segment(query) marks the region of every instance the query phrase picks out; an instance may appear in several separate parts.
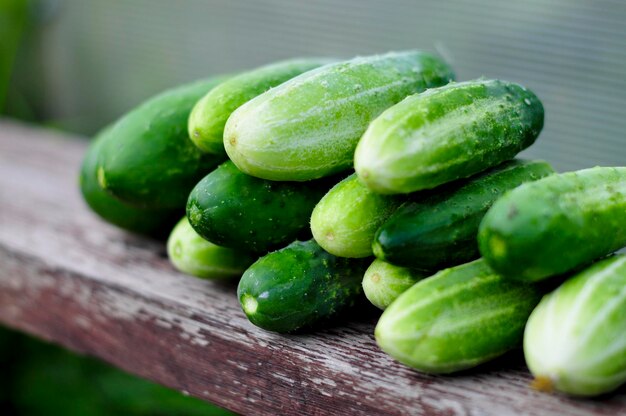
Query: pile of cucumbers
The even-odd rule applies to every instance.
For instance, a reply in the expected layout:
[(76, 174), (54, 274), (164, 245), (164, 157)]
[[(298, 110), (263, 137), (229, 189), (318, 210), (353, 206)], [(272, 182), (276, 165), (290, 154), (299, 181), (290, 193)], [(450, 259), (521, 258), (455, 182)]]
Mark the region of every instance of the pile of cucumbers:
[(440, 58), (420, 51), (405, 51), (341, 61), (318, 58), (285, 61), (237, 74), (217, 77), (172, 89), (152, 98), (103, 129), (90, 146), (81, 169), (80, 184), (86, 202), (100, 217), (126, 230), (156, 236), (170, 233), (167, 246), (171, 261), (179, 270), (205, 279), (240, 279), (237, 296), (249, 321), (266, 330), (286, 333), (313, 329), (330, 321), (348, 307), (363, 307), (363, 298), (384, 311), (374, 331), (379, 346), (398, 361), (426, 373), (450, 373), (474, 367), (522, 345), (536, 388), (586, 396), (610, 392), (626, 381), (626, 256), (612, 254), (626, 245), (626, 167), (598, 167), (559, 175), (544, 161), (516, 159), (517, 154), (534, 143), (543, 127), (545, 109), (532, 91), (509, 81), (481, 79), (455, 83), (452, 68)]

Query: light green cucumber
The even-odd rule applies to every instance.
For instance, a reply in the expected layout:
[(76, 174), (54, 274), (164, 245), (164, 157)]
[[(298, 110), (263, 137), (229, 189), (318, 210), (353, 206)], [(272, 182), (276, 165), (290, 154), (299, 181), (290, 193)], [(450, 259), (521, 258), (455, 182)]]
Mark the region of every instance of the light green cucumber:
[(490, 360), (521, 344), (525, 325), (528, 317), (541, 298), (541, 292), (534, 286), (504, 278), (491, 270), (481, 258), (470, 263), (444, 270), (417, 283), (397, 298), (383, 313), (375, 329), (375, 335), (378, 345), (393, 358), (417, 370), (428, 373), (450, 373), (470, 368)]
[(571, 277), (557, 289), (544, 297), (529, 319), (524, 336), (524, 350), (526, 361), (535, 378), (533, 385), (538, 389), (550, 391), (554, 389), (577, 396), (594, 396), (613, 391), (626, 381), (626, 256), (620, 255), (600, 261)]
[(194, 107), (190, 115), (188, 127), (190, 138), (198, 148), (207, 153), (225, 155), (223, 140), (224, 127), (228, 118), (233, 111), (246, 102), (260, 94), (302, 73), (330, 62), (328, 59), (293, 59), (272, 64), (251, 70), (229, 79), (213, 89), (201, 99)]
[(480, 224), (478, 238), (480, 252), (493, 269), (507, 277), (529, 281), (536, 281), (567, 272), (614, 252), (626, 245), (626, 167), (596, 167), (579, 171), (552, 175), (535, 182), (527, 183), (509, 192), (493, 204)]
[(372, 241), (377, 230), (394, 211), (404, 202), (405, 198), (376, 194), (363, 185), (354, 173), (332, 188), (318, 203), (314, 209), (311, 218), (311, 230), (314, 237), (320, 246), (330, 253), (342, 257), (367, 257), (372, 255)]
[(544, 112), (542, 104), (534, 94), (520, 85), (500, 80), (478, 80), (451, 84), (411, 96), (387, 110), (371, 123), (360, 141), (356, 150), (354, 163), (356, 172), (368, 187), (377, 192), (386, 194), (405, 193), (434, 188), (447, 182), (468, 177), (512, 158), (519, 152), (534, 143), (543, 126)]
[(363, 278), (362, 284), (364, 293), (368, 300), (375, 306), (383, 310), (387, 308), (394, 300), (420, 280), (428, 276), (422, 272), (407, 268), (395, 266), (382, 260), (375, 259), (366, 271)]
[(170, 261), (178, 270), (196, 277), (219, 280), (240, 277), (249, 265), (255, 261), (256, 257), (247, 253), (216, 245), (202, 238), (193, 229), (185, 216), (173, 229), (167, 241), (167, 250)]
[(326, 65), (298, 76), (252, 99), (233, 112), (226, 124), (224, 134), (224, 146), (231, 160), (244, 172), (264, 179), (286, 181), (303, 181), (318, 178), (348, 169), (352, 166), (354, 150), (358, 141), (370, 122), (383, 111), (407, 96), (435, 86), (446, 85), (454, 76), (447, 64), (437, 57), (418, 51), (405, 51), (376, 56), (360, 57), (349, 61)]

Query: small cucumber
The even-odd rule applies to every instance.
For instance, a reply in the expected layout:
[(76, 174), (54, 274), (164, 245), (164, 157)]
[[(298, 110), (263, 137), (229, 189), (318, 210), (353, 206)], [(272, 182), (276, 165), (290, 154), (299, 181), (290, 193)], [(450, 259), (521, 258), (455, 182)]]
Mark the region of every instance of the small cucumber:
[(519, 345), (522, 340), (524, 328), (529, 315), (540, 300), (541, 294), (536, 287), (526, 283), (512, 281), (495, 274), (482, 259), (442, 271), (433, 276), (420, 281), (397, 298), (383, 313), (375, 329), (376, 340), (383, 351), (404, 364), (425, 373), (450, 373), (470, 368), (490, 360)]
[(536, 378), (533, 384), (536, 388), (549, 391), (553, 389), (578, 396), (593, 396), (613, 391), (626, 382), (626, 256), (620, 255), (603, 260), (573, 276), (552, 293), (546, 295), (530, 317), (524, 334), (524, 352), (528, 366)]
[(169, 258), (175, 268), (183, 272), (197, 277), (211, 279), (227, 279), (240, 277), (249, 265), (253, 263), (257, 258), (250, 254), (216, 245), (202, 238), (193, 229), (185, 216), (173, 229), (167, 241), (167, 250)]
[(332, 184), (325, 180), (306, 183), (274, 182), (252, 177), (240, 171), (231, 161), (227, 161), (200, 181), (188, 196), (187, 215), (192, 226), (202, 237), (221, 246), (261, 253), (284, 246), (308, 230), (309, 220), (315, 205)]
[(355, 173), (337, 184), (320, 200), (313, 211), (311, 218), (311, 230), (314, 237), (320, 246), (330, 253), (342, 257), (367, 257), (372, 255), (372, 241), (377, 230), (404, 200), (404, 198), (377, 194), (372, 192), (360, 182)]
[(512, 158), (535, 141), (543, 126), (544, 112), (542, 104), (534, 94), (521, 86), (510, 82), (495, 80), (478, 80), (451, 84), (411, 96), (387, 110), (371, 123), (358, 145), (355, 155), (355, 170), (366, 185), (376, 192), (389, 194), (406, 193), (433, 188), (454, 180), (468, 177)]
[(225, 155), (223, 136), (225, 124), (231, 113), (241, 105), (260, 94), (302, 73), (330, 62), (326, 59), (294, 59), (276, 63), (258, 68), (241, 74), (225, 81), (207, 93), (194, 107), (190, 114), (188, 128), (190, 137), (194, 144), (204, 152), (219, 155)]
[(368, 300), (375, 306), (383, 310), (387, 308), (394, 300), (420, 280), (428, 276), (427, 275), (413, 269), (395, 266), (384, 261), (377, 259), (369, 266), (364, 275), (362, 283), (363, 291)]
[(526, 182), (537, 180), (554, 173), (550, 165), (542, 161), (513, 160), (500, 165), (466, 180), (456, 182), (435, 190), (427, 196), (417, 195), (397, 210), (378, 230), (374, 239), (373, 250), (377, 257), (397, 265), (435, 271), (467, 262), (480, 257), (476, 239), (480, 222), (491, 205), (506, 192)]
[(491, 207), (480, 224), (478, 241), (481, 254), (494, 270), (508, 277), (530, 281), (536, 281), (573, 270), (626, 246), (626, 167), (598, 167), (579, 171), (553, 175), (535, 182), (525, 184), (507, 193)]
[(180, 209), (184, 205), (190, 190), (199, 180), (223, 161), (225, 156), (205, 155), (189, 140), (187, 132), (187, 121), (193, 105), (212, 88), (227, 78), (217, 77), (208, 80), (200, 81), (169, 90), (150, 99), (123, 116), (104, 133), (97, 175), (100, 187), (124, 202), (140, 207), (159, 209)]
[(244, 312), (253, 324), (267, 330), (284, 333), (315, 325), (335, 315), (343, 309), (354, 304), (361, 295), (361, 280), (367, 265), (366, 261), (336, 257), (326, 252), (313, 240), (303, 242), (297, 241), (282, 249), (268, 254), (257, 261), (244, 273), (238, 287), (238, 297)]
[(97, 162), (104, 137), (98, 135), (90, 145), (84, 157), (79, 178), (82, 195), (89, 207), (104, 220), (119, 227), (135, 233), (150, 235), (160, 235), (174, 223), (176, 217), (180, 214), (180, 210), (156, 209), (137, 208), (126, 204), (118, 200), (99, 187), (97, 179)]
[(434, 86), (444, 85), (453, 78), (453, 73), (446, 63), (434, 56), (418, 51), (408, 51), (377, 56), (361, 57), (349, 61), (326, 65), (298, 76), (249, 101), (233, 112), (226, 124), (224, 135), (224, 146), (231, 160), (245, 173), (265, 179), (285, 181), (303, 181), (318, 178), (348, 169), (352, 166), (354, 150), (357, 143), (370, 121), (384, 110), (407, 96)]

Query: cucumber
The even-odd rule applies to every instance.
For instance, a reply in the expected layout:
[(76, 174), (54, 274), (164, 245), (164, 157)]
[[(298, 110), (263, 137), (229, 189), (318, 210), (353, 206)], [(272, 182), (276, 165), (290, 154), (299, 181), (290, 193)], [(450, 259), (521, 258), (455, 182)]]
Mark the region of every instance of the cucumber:
[(224, 134), (224, 146), (231, 160), (244, 172), (261, 178), (282, 181), (303, 181), (318, 178), (348, 169), (352, 166), (353, 154), (357, 143), (370, 121), (387, 108), (411, 94), (436, 86), (443, 85), (453, 79), (453, 73), (446, 63), (434, 56), (418, 51), (388, 53), (384, 55), (355, 58), (349, 61), (326, 65), (298, 76), (251, 100), (234, 111), (226, 123)]
[(506, 194), (491, 207), (480, 224), (478, 239), (480, 251), (493, 269), (507, 277), (529, 281), (536, 281), (573, 270), (626, 246), (626, 167), (597, 167), (583, 170), (550, 176), (532, 183), (525, 184)]
[(626, 382), (626, 320), (624, 316), (626, 309), (626, 256), (620, 255), (600, 261), (570, 278), (556, 290), (544, 297), (529, 319), (524, 336), (524, 351), (527, 363), (535, 378), (534, 386), (547, 391), (554, 389), (578, 396), (593, 396), (613, 391)]
[(384, 310), (397, 298), (417, 282), (428, 276), (422, 272), (412, 269), (396, 266), (381, 260), (375, 259), (366, 271), (363, 277), (362, 285), (364, 294), (371, 303), (378, 308)]
[(190, 114), (188, 126), (189, 136), (196, 146), (204, 152), (219, 155), (225, 155), (223, 140), (224, 127), (228, 118), (233, 111), (246, 102), (260, 94), (302, 73), (330, 62), (326, 59), (295, 59), (276, 63), (258, 68), (241, 74), (225, 81), (207, 93), (194, 107)]
[(374, 239), (373, 250), (377, 257), (397, 265), (435, 271), (467, 262), (480, 257), (476, 240), (479, 225), (481, 220), (491, 205), (507, 191), (527, 182), (537, 180), (554, 173), (550, 165), (542, 161), (513, 160), (500, 165), (466, 180), (454, 183), (438, 189), (428, 196), (418, 195), (398, 209), (378, 230)]
[(426, 373), (450, 373), (474, 367), (490, 360), (521, 344), (525, 324), (530, 314), (541, 298), (541, 292), (533, 285), (508, 279), (494, 273), (481, 258), (470, 263), (444, 270), (417, 283), (397, 298), (383, 313), (375, 329), (376, 340), (381, 349), (403, 364)]
[(227, 161), (200, 181), (188, 196), (187, 215), (192, 226), (199, 235), (216, 244), (231, 248), (261, 253), (282, 247), (308, 231), (309, 219), (315, 205), (332, 184), (325, 180), (306, 183), (273, 182), (253, 177), (241, 172), (231, 161)]
[(202, 278), (222, 280), (240, 277), (250, 264), (254, 262), (257, 258), (251, 254), (216, 245), (202, 238), (193, 230), (186, 217), (183, 217), (173, 229), (167, 241), (167, 252), (170, 260), (176, 269), (185, 273)]
[(184, 206), (189, 192), (198, 181), (226, 158), (221, 156), (203, 154), (189, 139), (187, 133), (187, 121), (193, 105), (212, 88), (227, 78), (217, 77), (208, 80), (200, 81), (169, 90), (150, 99), (123, 116), (104, 133), (97, 175), (100, 187), (124, 202), (140, 207), (159, 209), (178, 209)]
[(98, 136), (91, 143), (83, 159), (79, 177), (80, 187), (83, 198), (90, 208), (104, 220), (119, 227), (135, 233), (157, 236), (161, 234), (173, 224), (176, 217), (180, 215), (180, 210), (154, 209), (137, 208), (126, 204), (118, 200), (99, 187), (97, 179), (97, 162), (104, 137)]
[(376, 194), (360, 183), (356, 175), (352, 174), (332, 188), (316, 205), (311, 217), (311, 230), (314, 237), (320, 246), (330, 253), (342, 257), (367, 257), (372, 255), (372, 241), (377, 230), (405, 199), (397, 197)]
[(284, 333), (315, 325), (335, 315), (345, 308), (353, 305), (361, 297), (361, 280), (367, 264), (364, 260), (340, 258), (327, 253), (313, 240), (303, 242), (297, 241), (280, 250), (268, 254), (258, 260), (245, 272), (240, 281), (237, 293), (243, 310), (248, 318), (253, 324), (266, 330)]
[(543, 126), (544, 112), (542, 104), (534, 94), (520, 85), (500, 80), (477, 80), (451, 84), (409, 97), (387, 110), (371, 123), (358, 145), (355, 154), (355, 170), (366, 185), (374, 191), (387, 194), (406, 193), (433, 188), (454, 180), (468, 177), (512, 158), (519, 152), (534, 143)]

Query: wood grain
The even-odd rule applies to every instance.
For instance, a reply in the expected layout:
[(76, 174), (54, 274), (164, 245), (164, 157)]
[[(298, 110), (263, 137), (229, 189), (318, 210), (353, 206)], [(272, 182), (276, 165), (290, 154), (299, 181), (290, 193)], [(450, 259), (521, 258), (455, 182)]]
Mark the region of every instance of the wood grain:
[(0, 122), (0, 321), (9, 326), (102, 359), (128, 371), (244, 414), (265, 415), (383, 414), (388, 415), (564, 415), (613, 415), (626, 413), (626, 389), (597, 400), (576, 400), (562, 396), (538, 393), (528, 388), (530, 378), (518, 351), (477, 370), (454, 376), (438, 377), (419, 374), (393, 361), (376, 347), (372, 334), (376, 316), (370, 312), (354, 313), (349, 321), (336, 322), (334, 326), (312, 334), (284, 336), (261, 331), (247, 322), (235, 297), (235, 285), (209, 282), (178, 274), (168, 263), (162, 243), (130, 235), (100, 221), (84, 206), (77, 189), (77, 170), (87, 142), (4, 120)]

